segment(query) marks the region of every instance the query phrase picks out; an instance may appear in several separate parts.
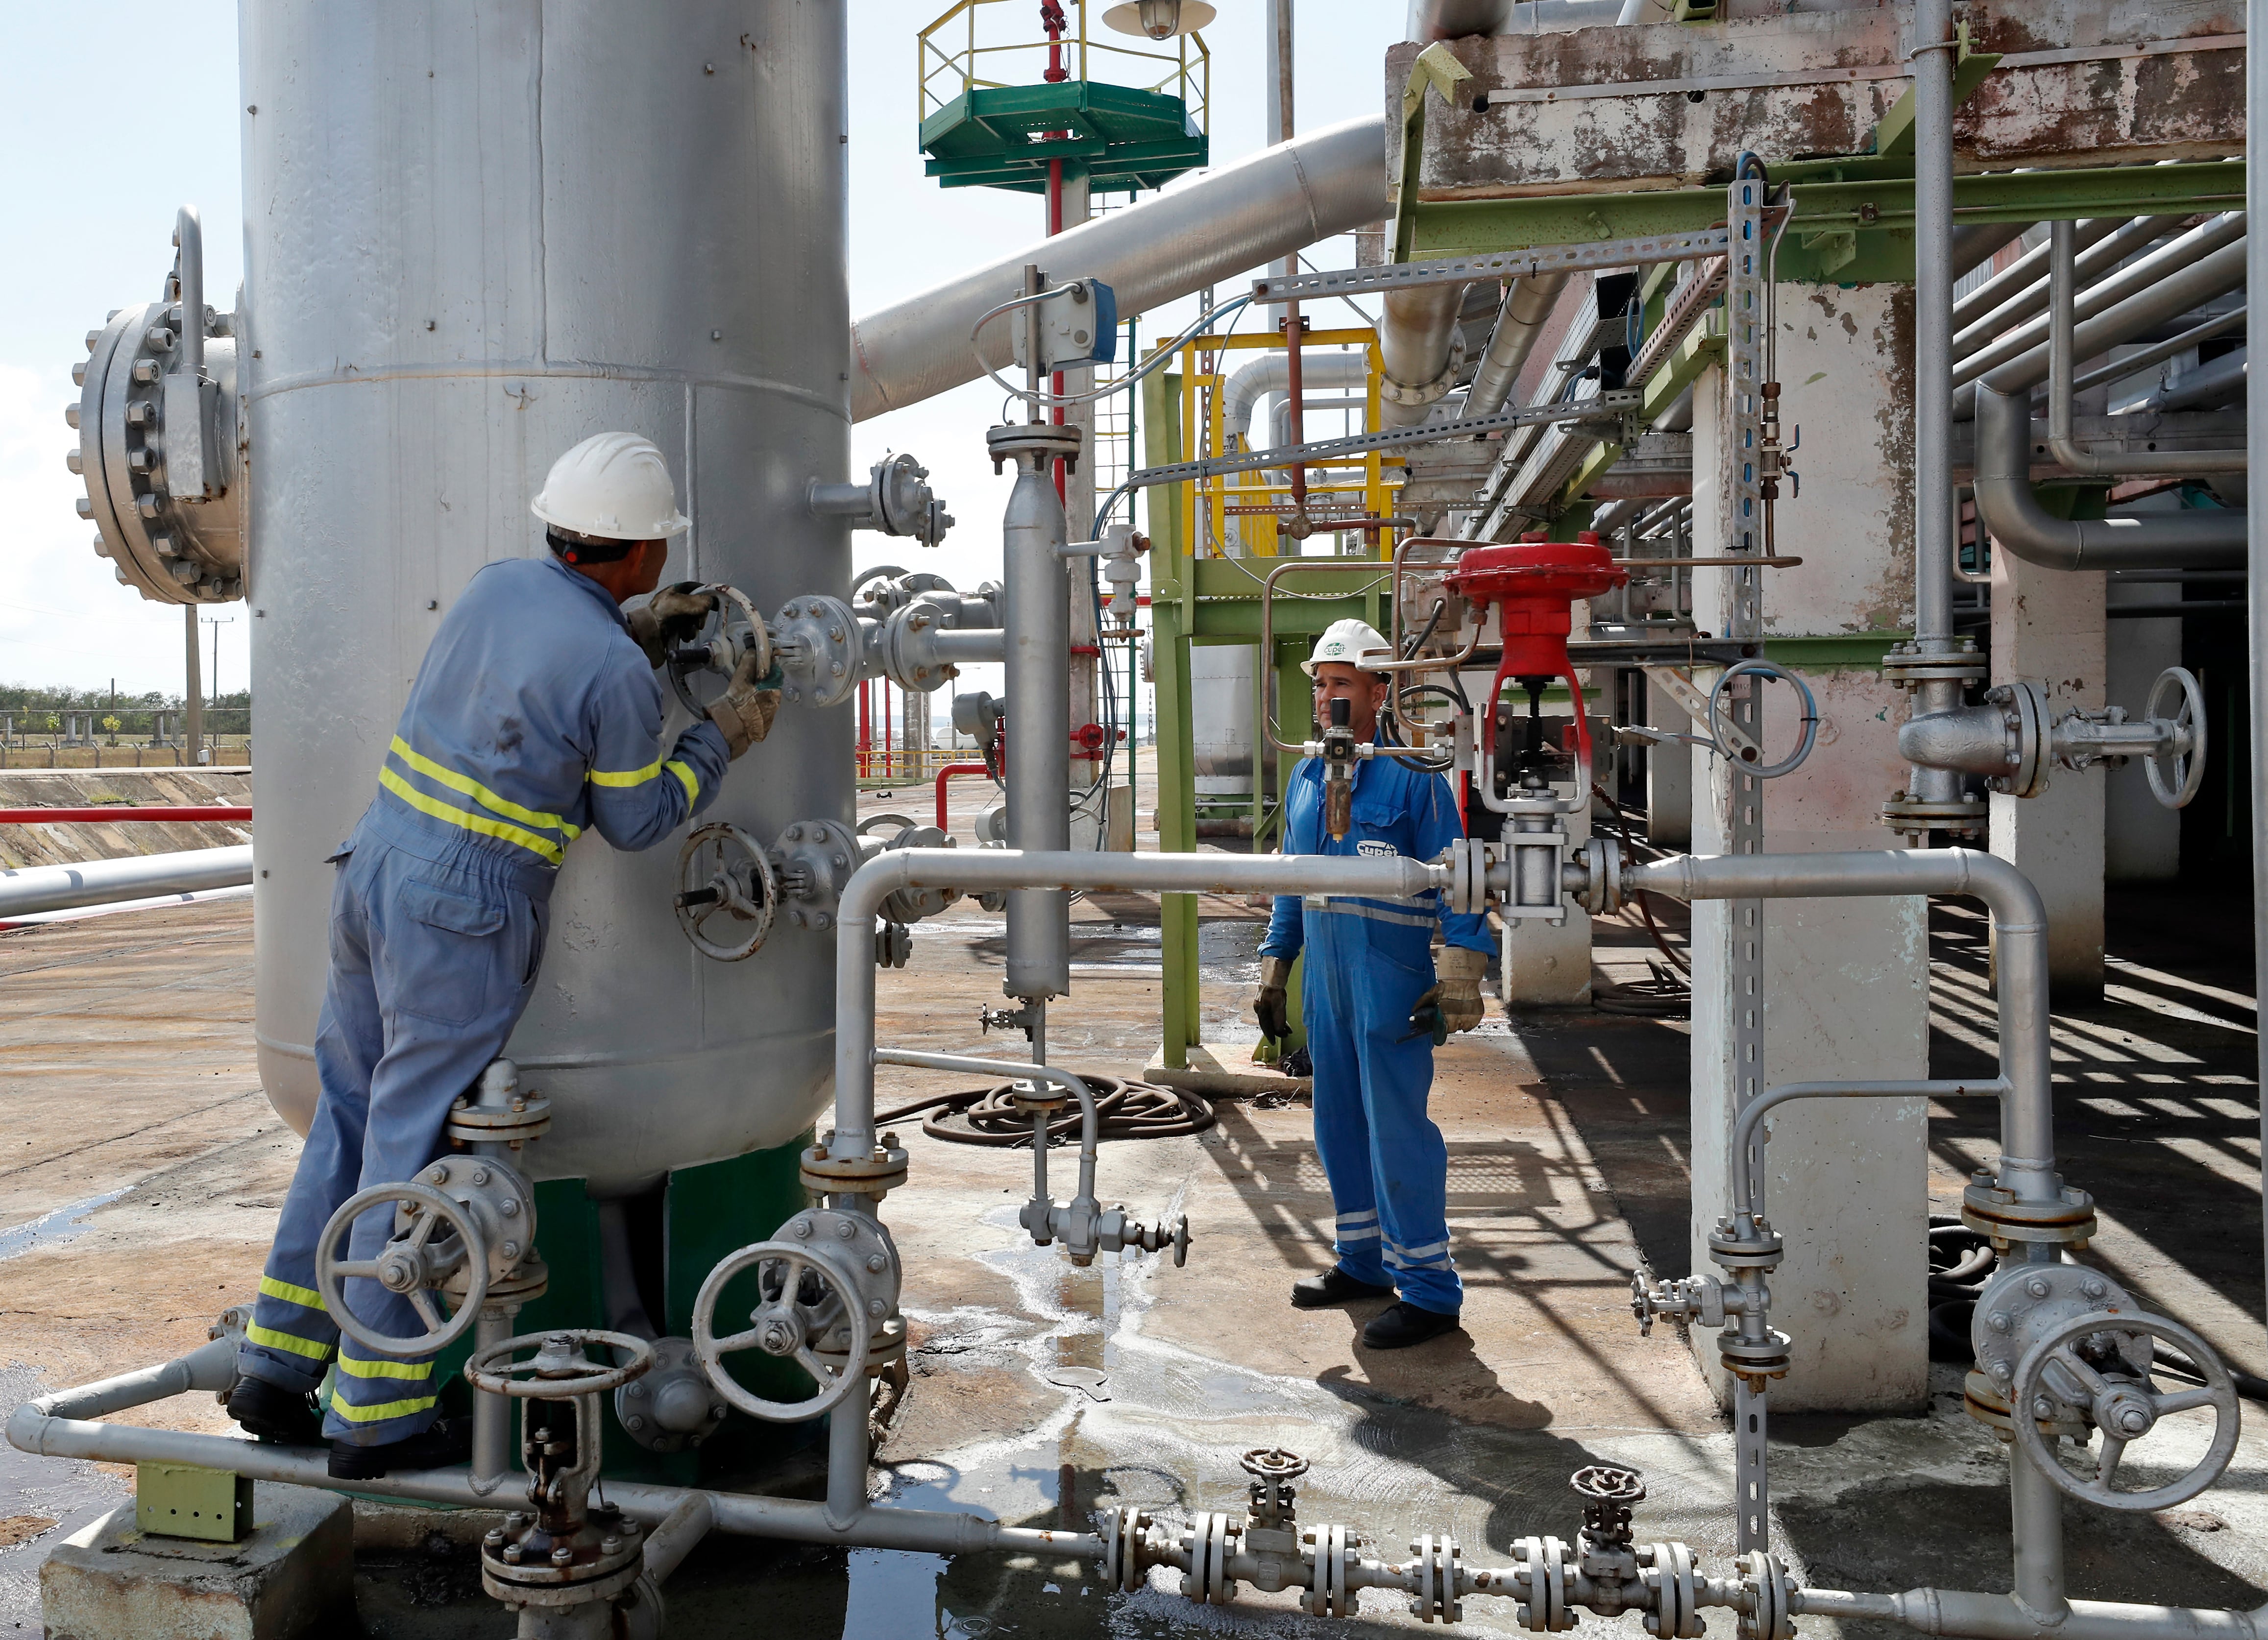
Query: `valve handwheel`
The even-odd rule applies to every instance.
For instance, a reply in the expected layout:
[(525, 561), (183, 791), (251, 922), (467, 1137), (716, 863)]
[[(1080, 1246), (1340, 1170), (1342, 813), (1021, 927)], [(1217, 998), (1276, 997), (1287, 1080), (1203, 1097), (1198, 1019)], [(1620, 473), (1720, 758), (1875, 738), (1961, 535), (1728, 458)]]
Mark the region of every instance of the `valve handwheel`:
[[(436, 1353), (463, 1335), (471, 1327), (488, 1292), (490, 1275), (487, 1245), (469, 1209), (421, 1182), (372, 1186), (347, 1199), (326, 1224), (316, 1247), (315, 1279), (325, 1309), (343, 1333), (372, 1351), (394, 1357), (412, 1357)], [(379, 1333), (355, 1315), (346, 1303), (343, 1283), (349, 1278), (366, 1278), (406, 1298), (430, 1330), (423, 1335), (400, 1336)], [(387, 1204), (397, 1208), (397, 1232), (373, 1259), (338, 1259), (336, 1247), (364, 1212)], [(443, 1279), (462, 1267), (468, 1288), (453, 1316), (443, 1317), (435, 1297)], [(453, 1236), (436, 1239), (445, 1226)], [(409, 1221), (405, 1232), (398, 1222), (406, 1214)]]
[(709, 707), (695, 695), (690, 686), (693, 677), (707, 672), (727, 679), (751, 648), (758, 654), (758, 676), (769, 674), (773, 664), (771, 638), (764, 620), (747, 597), (737, 589), (720, 584), (707, 584), (696, 590), (716, 595), (717, 606), (691, 640), (672, 644), (664, 668), (678, 702), (696, 719), (705, 717)]
[(674, 909), (682, 931), (697, 950), (715, 960), (732, 962), (747, 959), (762, 945), (773, 923), (779, 898), (777, 880), (765, 849), (749, 834), (731, 823), (717, 822), (700, 827), (689, 836), (681, 850)]
[[(565, 1400), (608, 1393), (645, 1374), (654, 1364), (655, 1354), (652, 1342), (630, 1335), (600, 1329), (571, 1328), (507, 1338), (477, 1351), (464, 1364), (464, 1376), (474, 1387), (492, 1394), (526, 1399)], [(626, 1353), (630, 1359), (611, 1368), (589, 1360), (584, 1351), (593, 1346)], [(536, 1352), (531, 1359), (515, 1362), (511, 1357), (528, 1349)]]
[[(2124, 1512), (2151, 1512), (2177, 1505), (2202, 1493), (2225, 1471), (2239, 1435), (2240, 1404), (2231, 1375), (2211, 1348), (2191, 1330), (2167, 1319), (2145, 1313), (2118, 1314), (2091, 1313), (2072, 1318), (2032, 1344), (2017, 1365), (2009, 1398), (2011, 1426), (2023, 1454), (2051, 1482), (2073, 1497)], [(2175, 1482), (2146, 1491), (2119, 1491), (2112, 1485), (2126, 1447), (2169, 1414), (2205, 1407), (2215, 1411), (2214, 1436), (2198, 1463)], [(2149, 1335), (2172, 1344), (2188, 1357), (2206, 1379), (2204, 1386), (2161, 1392), (2147, 1379), (2110, 1378), (2081, 1357), (2075, 1345), (2086, 1335), (2101, 1333)], [(2088, 1480), (2064, 1467), (2039, 1429), (2036, 1402), (2050, 1398), (2085, 1407), (2103, 1436), (2096, 1477)]]
[[(782, 1423), (804, 1421), (835, 1408), (855, 1386), (865, 1384), (871, 1329), (858, 1283), (830, 1253), (819, 1246), (770, 1241), (753, 1244), (718, 1265), (704, 1282), (696, 1298), (691, 1329), (696, 1357), (713, 1389), (733, 1407), (762, 1420)], [(752, 1349), (800, 1364), (820, 1386), (814, 1395), (799, 1402), (775, 1401), (755, 1395), (738, 1383), (725, 1369), (723, 1357)], [(714, 1329), (716, 1309), (725, 1286), (734, 1276), (754, 1267), (758, 1269), (761, 1298), (747, 1329), (719, 1339)], [(824, 1291), (821, 1299), (808, 1304), (801, 1298), (806, 1276), (815, 1277)], [(828, 1333), (838, 1335), (845, 1348), (821, 1352)]]
[(2188, 747), (2144, 756), (2144, 768), (2153, 794), (2161, 805), (2174, 810), (2184, 807), (2197, 794), (2204, 776), (2206, 750), (2205, 703), (2198, 680), (2183, 667), (2167, 668), (2157, 679), (2146, 702), (2145, 718), (2161, 718), (2161, 704), (2172, 692), (2180, 695), (2180, 704), (2171, 719), (2178, 733), (2189, 741)]

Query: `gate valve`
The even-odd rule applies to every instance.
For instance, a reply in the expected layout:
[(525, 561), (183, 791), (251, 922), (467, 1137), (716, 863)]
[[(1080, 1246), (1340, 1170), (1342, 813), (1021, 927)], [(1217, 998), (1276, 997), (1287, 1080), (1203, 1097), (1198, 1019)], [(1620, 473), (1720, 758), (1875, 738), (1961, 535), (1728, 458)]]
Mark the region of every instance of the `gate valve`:
[(1359, 746), (1349, 724), (1351, 702), (1344, 697), (1329, 702), (1330, 722), (1322, 736), (1322, 755), (1324, 769), (1324, 816), (1326, 830), (1333, 841), (1344, 840), (1351, 827), (1352, 783)]
[(1494, 604), (1498, 610), (1502, 658), (1487, 698), (1492, 705), (1509, 681), (1517, 679), (1528, 688), (1532, 704), (1540, 704), (1542, 689), (1550, 681), (1564, 680), (1570, 689), (1578, 765), (1577, 800), (1587, 805), (1591, 765), (1591, 746), (1583, 690), (1567, 651), (1574, 601), (1596, 598), (1627, 585), (1629, 570), (1615, 563), (1595, 532), (1582, 531), (1574, 542), (1551, 542), (1537, 531), (1526, 533), (1518, 543), (1471, 548), (1443, 578), (1451, 590), (1476, 604)]

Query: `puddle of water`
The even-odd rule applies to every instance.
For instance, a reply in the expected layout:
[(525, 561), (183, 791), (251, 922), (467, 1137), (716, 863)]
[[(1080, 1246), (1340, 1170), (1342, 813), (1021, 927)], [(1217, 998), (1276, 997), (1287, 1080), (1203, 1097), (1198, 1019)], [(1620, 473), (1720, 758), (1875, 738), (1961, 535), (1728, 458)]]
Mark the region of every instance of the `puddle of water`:
[(36, 1219), (0, 1232), (0, 1261), (40, 1247), (67, 1241), (85, 1232), (87, 1218), (97, 1210), (127, 1194), (131, 1186), (87, 1199), (54, 1210)]

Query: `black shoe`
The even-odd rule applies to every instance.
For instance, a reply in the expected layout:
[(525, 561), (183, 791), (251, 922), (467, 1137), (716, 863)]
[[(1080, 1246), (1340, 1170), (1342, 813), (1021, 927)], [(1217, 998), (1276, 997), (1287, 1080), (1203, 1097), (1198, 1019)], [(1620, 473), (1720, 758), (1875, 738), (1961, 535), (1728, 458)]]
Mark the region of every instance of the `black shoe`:
[(228, 1394), (226, 1408), (230, 1416), (259, 1441), (290, 1445), (314, 1445), (321, 1444), (321, 1421), (307, 1392), (292, 1392), (253, 1377), (239, 1377)]
[(437, 1468), (469, 1461), (471, 1445), (469, 1420), (456, 1419), (441, 1421), (423, 1431), (391, 1444), (366, 1446), (334, 1439), (330, 1444), (328, 1475), (338, 1480), (369, 1480), (381, 1478), (392, 1472)]
[(1360, 1341), (1365, 1347), (1375, 1350), (1391, 1350), (1410, 1347), (1459, 1329), (1461, 1323), (1459, 1313), (1446, 1313), (1423, 1309), (1406, 1301), (1398, 1301), (1369, 1322), (1363, 1329)]
[(1329, 1307), (1364, 1299), (1392, 1297), (1394, 1287), (1366, 1283), (1335, 1266), (1322, 1275), (1296, 1282), (1292, 1290), (1292, 1304), (1295, 1308), (1310, 1309)]

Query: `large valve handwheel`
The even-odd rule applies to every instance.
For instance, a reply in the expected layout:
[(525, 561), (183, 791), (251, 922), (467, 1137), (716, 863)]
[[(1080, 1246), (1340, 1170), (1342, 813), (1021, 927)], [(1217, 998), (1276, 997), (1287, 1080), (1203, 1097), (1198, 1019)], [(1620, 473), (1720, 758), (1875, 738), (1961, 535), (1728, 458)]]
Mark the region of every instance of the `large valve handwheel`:
[[(378, 1354), (412, 1358), (438, 1352), (470, 1329), (490, 1288), (489, 1251), (472, 1210), (427, 1184), (406, 1183), (369, 1187), (349, 1198), (332, 1216), (318, 1239), (314, 1278), (326, 1311), (345, 1335)], [(423, 1335), (400, 1336), (380, 1333), (353, 1314), (345, 1299), (344, 1281), (365, 1277), (405, 1298), (430, 1330)], [(337, 1258), (337, 1246), (364, 1211), (389, 1204), (396, 1208), (396, 1233), (373, 1259)], [(467, 1289), (453, 1317), (442, 1315), (436, 1295), (443, 1281), (461, 1269)]]
[[(492, 1394), (526, 1399), (563, 1400), (609, 1393), (644, 1375), (655, 1363), (652, 1343), (630, 1335), (600, 1329), (574, 1328), (508, 1338), (475, 1352), (465, 1363), (464, 1376), (474, 1387)], [(611, 1367), (589, 1360), (585, 1351), (592, 1346), (623, 1353), (629, 1359)], [(515, 1361), (511, 1357), (532, 1349), (535, 1353), (529, 1360)]]
[[(2112, 1315), (2094, 1312), (2073, 1317), (2035, 1342), (2017, 1364), (2009, 1397), (2011, 1426), (2023, 1454), (2051, 1482), (2072, 1497), (2122, 1512), (2152, 1512), (2181, 1504), (2203, 1492), (2224, 1472), (2235, 1451), (2240, 1427), (2240, 1404), (2231, 1375), (2211, 1348), (2191, 1330), (2165, 1318), (2142, 1313)], [(2112, 1485), (2125, 1448), (2169, 1415), (2206, 1406), (2215, 1412), (2214, 1435), (2205, 1454), (2191, 1470), (2167, 1485), (2142, 1491), (2119, 1491)], [(2205, 1386), (2162, 1392), (2149, 1379), (2110, 1378), (2079, 1354), (2078, 1342), (2089, 1335), (2148, 1335), (2180, 1350), (2205, 1378)], [(2084, 1407), (2102, 1436), (2096, 1477), (2086, 1480), (2060, 1464), (2039, 1428), (2040, 1407), (2058, 1401)]]
[[(711, 1385), (727, 1402), (755, 1418), (781, 1423), (805, 1421), (833, 1408), (865, 1379), (871, 1331), (857, 1282), (830, 1253), (818, 1247), (767, 1240), (742, 1249), (713, 1269), (699, 1291), (691, 1325), (696, 1357)], [(821, 1386), (812, 1397), (798, 1402), (776, 1401), (755, 1396), (725, 1370), (723, 1357), (752, 1349), (799, 1364)], [(714, 1331), (716, 1307), (728, 1282), (751, 1267), (757, 1269), (762, 1297), (747, 1329), (720, 1339)], [(819, 1291), (805, 1298), (806, 1281), (816, 1282)]]
[(759, 677), (770, 673), (773, 662), (770, 635), (763, 619), (747, 598), (733, 586), (711, 583), (696, 589), (716, 595), (717, 606), (691, 640), (672, 644), (663, 667), (679, 702), (696, 719), (706, 716), (710, 703), (698, 699), (691, 687), (692, 679), (705, 673), (728, 680), (744, 655), (753, 650), (758, 657), (756, 668)]
[(2176, 666), (2164, 671), (2154, 683), (2145, 706), (2145, 718), (2158, 719), (2163, 717), (2161, 703), (2170, 705), (2177, 694), (2180, 701), (2170, 718), (2179, 735), (2190, 743), (2185, 748), (2178, 747), (2168, 753), (2145, 754), (2144, 768), (2153, 795), (2161, 805), (2172, 810), (2184, 807), (2195, 798), (2204, 777), (2206, 751), (2205, 703), (2199, 680), (2188, 670)]
[(773, 923), (779, 897), (777, 879), (766, 851), (751, 835), (733, 824), (718, 822), (702, 827), (690, 835), (681, 851), (674, 908), (681, 930), (698, 951), (717, 960), (739, 961), (754, 954), (765, 942)]

